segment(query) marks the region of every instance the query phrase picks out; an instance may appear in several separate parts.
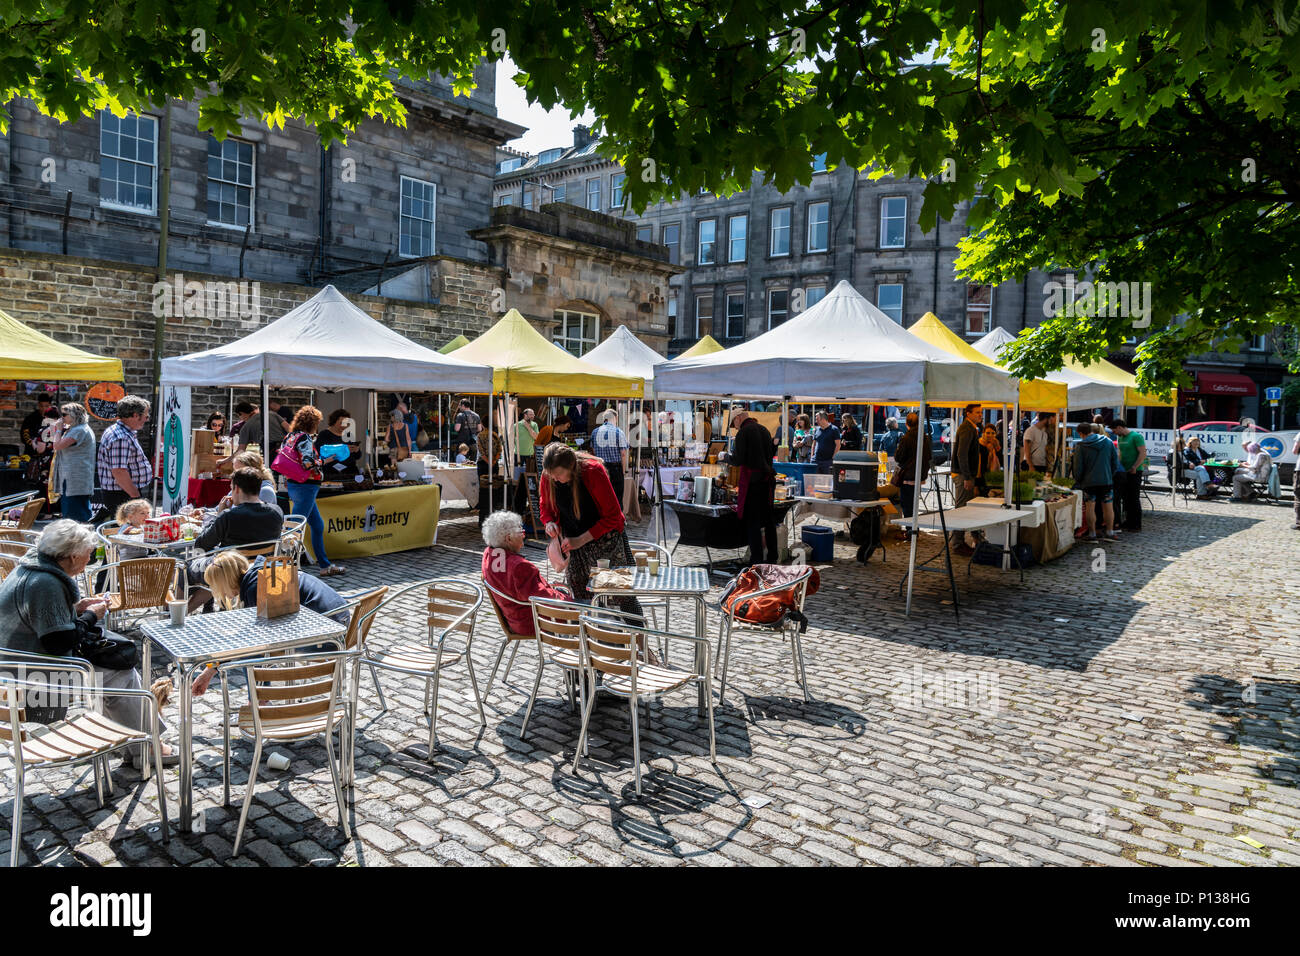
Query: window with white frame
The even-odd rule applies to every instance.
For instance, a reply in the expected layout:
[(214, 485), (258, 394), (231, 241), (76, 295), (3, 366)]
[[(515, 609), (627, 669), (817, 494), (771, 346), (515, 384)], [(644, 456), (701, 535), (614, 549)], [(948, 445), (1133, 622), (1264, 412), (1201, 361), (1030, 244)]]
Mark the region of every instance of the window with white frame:
[(991, 330), (991, 309), (993, 289), (991, 285), (967, 284), (966, 335), (983, 335)]
[(806, 251), (810, 253), (828, 251), (829, 245), (829, 221), (830, 217), (828, 201), (820, 201), (807, 204), (807, 234)]
[(139, 212), (154, 213), (156, 208), (156, 191), (157, 121), (155, 117), (130, 113), (118, 119), (109, 109), (101, 109), (100, 114), (101, 135), (100, 156), (100, 204)]
[(501, 161), (498, 165), (498, 173), (510, 172), (519, 169), (523, 161), (521, 157), (511, 157)]
[(746, 297), (744, 293), (728, 293), (726, 299), (727, 312), (726, 317), (726, 329), (725, 334), (728, 339), (739, 339), (744, 338), (746, 318)]
[(554, 340), (575, 356), (580, 356), (597, 345), (599, 338), (599, 315), (569, 310), (557, 310), (555, 315), (559, 323)]
[(698, 242), (697, 265), (705, 265), (716, 264), (716, 241), (717, 219), (704, 219), (698, 223)]
[(695, 295), (695, 328), (682, 337), (696, 338), (700, 335), (702, 329), (711, 330), (714, 307), (714, 297), (712, 293)]
[(252, 143), (230, 138), (221, 143), (209, 133), (208, 145), (207, 221), (213, 223), (244, 228), (252, 222), (252, 208), (254, 192), (254, 149)]
[(533, 209), (534, 187), (525, 183), (522, 187), (522, 198), (521, 203), (523, 208), (528, 209)]
[(499, 196), (497, 205), (502, 206), (510, 205), (513, 201), (513, 194), (509, 193), (504, 193)]
[(610, 210), (622, 209), (623, 205), (623, 194), (626, 175), (622, 172), (611, 174), (610, 181)]
[(434, 255), (435, 240), (436, 184), (402, 176), (400, 186), (400, 227), (399, 254), (410, 258)]
[(563, 152), (563, 148), (553, 148), (542, 151), (538, 157), (538, 166), (543, 165), (558, 161)]
[(653, 242), (653, 225), (645, 224), (647, 225), (638, 225), (636, 234), (638, 241)]
[(806, 288), (804, 297), (805, 309), (810, 308), (825, 297), (827, 288), (823, 285), (813, 285)]
[(769, 329), (773, 328), (787, 320), (789, 316), (790, 295), (788, 290), (779, 290), (773, 289), (768, 291), (768, 313)]
[(773, 208), (769, 214), (770, 231), (769, 256), (777, 257), (790, 255), (791, 212), (793, 207), (787, 206)]
[(594, 211), (600, 211), (601, 181), (599, 177), (591, 178), (586, 181), (587, 203), (587, 209)]
[(729, 217), (728, 222), (728, 261), (733, 263), (745, 261), (747, 252), (747, 231), (748, 215), (742, 214)]
[(904, 248), (906, 243), (907, 197), (883, 197), (881, 203), (880, 249)]
[(559, 203), (566, 202), (567, 190), (567, 183), (561, 182), (555, 186), (551, 194), (551, 202)]
[(899, 283), (884, 283), (877, 286), (877, 307), (892, 319), (901, 325), (903, 320), (903, 285)]
[(681, 228), (679, 223), (672, 223), (661, 226), (661, 243), (669, 249), (669, 263), (680, 264), (680, 238)]

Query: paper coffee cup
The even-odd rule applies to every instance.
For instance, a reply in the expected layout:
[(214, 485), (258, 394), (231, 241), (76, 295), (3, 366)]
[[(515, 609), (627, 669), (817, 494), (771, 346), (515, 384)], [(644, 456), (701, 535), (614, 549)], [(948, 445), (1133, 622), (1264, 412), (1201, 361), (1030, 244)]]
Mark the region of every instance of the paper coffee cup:
[(187, 602), (183, 600), (167, 602), (172, 626), (180, 626), (184, 624), (187, 608)]
[(648, 565), (649, 573), (653, 576), (658, 576), (660, 565), (660, 560), (656, 557), (650, 557), (648, 560)]
[(273, 752), (267, 758), (267, 767), (277, 771), (281, 771), (289, 769), (291, 761), (287, 755), (280, 752)]
[(609, 569), (610, 565), (610, 559), (598, 559), (597, 565), (599, 569)]

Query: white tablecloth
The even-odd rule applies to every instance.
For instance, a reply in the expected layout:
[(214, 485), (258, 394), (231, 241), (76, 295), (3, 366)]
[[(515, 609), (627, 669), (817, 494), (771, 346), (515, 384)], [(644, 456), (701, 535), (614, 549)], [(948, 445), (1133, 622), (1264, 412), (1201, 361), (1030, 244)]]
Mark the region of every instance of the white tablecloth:
[[(683, 475), (688, 473), (694, 476), (699, 474), (700, 469), (697, 465), (686, 467), (660, 467), (659, 471), (662, 487), (665, 495), (674, 496), (678, 479)], [(638, 483), (648, 496), (653, 500), (654, 474), (653, 469), (643, 469), (640, 473)]]

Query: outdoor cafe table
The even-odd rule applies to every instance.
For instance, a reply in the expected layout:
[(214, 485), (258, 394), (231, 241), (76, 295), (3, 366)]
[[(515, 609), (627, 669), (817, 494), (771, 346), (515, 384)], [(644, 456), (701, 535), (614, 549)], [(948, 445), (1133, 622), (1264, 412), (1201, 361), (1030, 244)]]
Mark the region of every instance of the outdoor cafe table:
[[(709, 576), (705, 568), (661, 563), (658, 575), (652, 575), (647, 568), (625, 568), (619, 569), (633, 572), (631, 588), (589, 588), (595, 598), (618, 597), (678, 598), (695, 602), (695, 636), (707, 638), (707, 617), (705, 599), (710, 590)], [(696, 666), (702, 674), (707, 652), (702, 643), (696, 645)], [(700, 684), (698, 699), (700, 708), (704, 707), (704, 685)], [(664, 629), (669, 630), (669, 622), (665, 621)]]
[(188, 600), (188, 575), (186, 571), (186, 563), (194, 548), (194, 540), (182, 538), (175, 541), (165, 542), (147, 542), (143, 540), (143, 534), (130, 535), (122, 534), (110, 534), (103, 537), (117, 548), (128, 547), (141, 549), (153, 552), (155, 557), (171, 557), (178, 560), (178, 592)]
[(1218, 483), (1230, 485), (1236, 469), (1241, 464), (1236, 461), (1215, 461), (1211, 460), (1203, 463), (1212, 480)]
[(209, 662), (220, 663), (259, 657), (271, 652), (328, 642), (341, 646), (346, 626), (302, 606), (295, 614), (271, 619), (259, 619), (255, 607), (187, 616), (182, 626), (173, 626), (169, 619), (148, 621), (142, 625), (144, 654), (143, 672), (146, 685), (150, 682), (151, 644), (155, 642), (176, 661), (179, 676), (180, 772), (180, 830), (190, 832), (192, 821), (192, 680), (195, 669)]

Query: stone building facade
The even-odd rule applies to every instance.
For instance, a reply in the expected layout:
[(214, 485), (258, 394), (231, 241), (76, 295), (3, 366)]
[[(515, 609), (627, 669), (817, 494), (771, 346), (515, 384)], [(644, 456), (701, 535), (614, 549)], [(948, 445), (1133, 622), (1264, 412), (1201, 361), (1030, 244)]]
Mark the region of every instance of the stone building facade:
[[(529, 155), (499, 150), (493, 203), (535, 209), (541, 200), (566, 201), (634, 223), (638, 240), (662, 244), (682, 272), (670, 280), (666, 307), (670, 328), (668, 355), (678, 354), (707, 332), (726, 345), (754, 337), (814, 303), (843, 279), (902, 324), (909, 325), (928, 311), (970, 342), (997, 327), (1016, 333), (1044, 319), (1045, 285), (1066, 275), (1032, 272), (1024, 282), (1006, 282), (990, 288), (956, 279), (957, 244), (967, 233), (968, 202), (958, 207), (954, 221), (942, 221), (928, 234), (919, 228), (924, 180), (887, 177), (874, 181), (852, 168), (819, 166), (808, 183), (782, 193), (755, 172), (749, 188), (730, 197), (702, 194), (656, 204), (638, 216), (623, 207), (624, 168), (602, 157), (587, 127), (577, 126), (572, 145)], [(1263, 388), (1281, 383), (1285, 370), (1268, 336), (1259, 336), (1240, 353), (1209, 353), (1187, 363), (1196, 385), (1180, 394), (1179, 422), (1252, 416), (1269, 423)], [(1170, 424), (1167, 411), (1149, 410), (1140, 419), (1153, 426)], [(1135, 339), (1110, 358), (1131, 369)]]
[(525, 131), (496, 115), (494, 65), (482, 64), (472, 96), (453, 97), (449, 83), (441, 78), (398, 86), (408, 112), (406, 128), (371, 120), (363, 123), (344, 144), (322, 149), (316, 130), (295, 119), (274, 130), (249, 120), (239, 136), (220, 142), (197, 128), (197, 104), (180, 101), (141, 116), (114, 117), (110, 112), (60, 125), (21, 99), (9, 104), (13, 120), (7, 135), (0, 135), (0, 246), (148, 265), (156, 264), (160, 231), (159, 192), (165, 112), (170, 114), (170, 192), (167, 265), (172, 269), (317, 286), (329, 281), (358, 291), (375, 282), (376, 274), (408, 260), (439, 254), (483, 263), (487, 250), (468, 233), (488, 220), (495, 148)]

